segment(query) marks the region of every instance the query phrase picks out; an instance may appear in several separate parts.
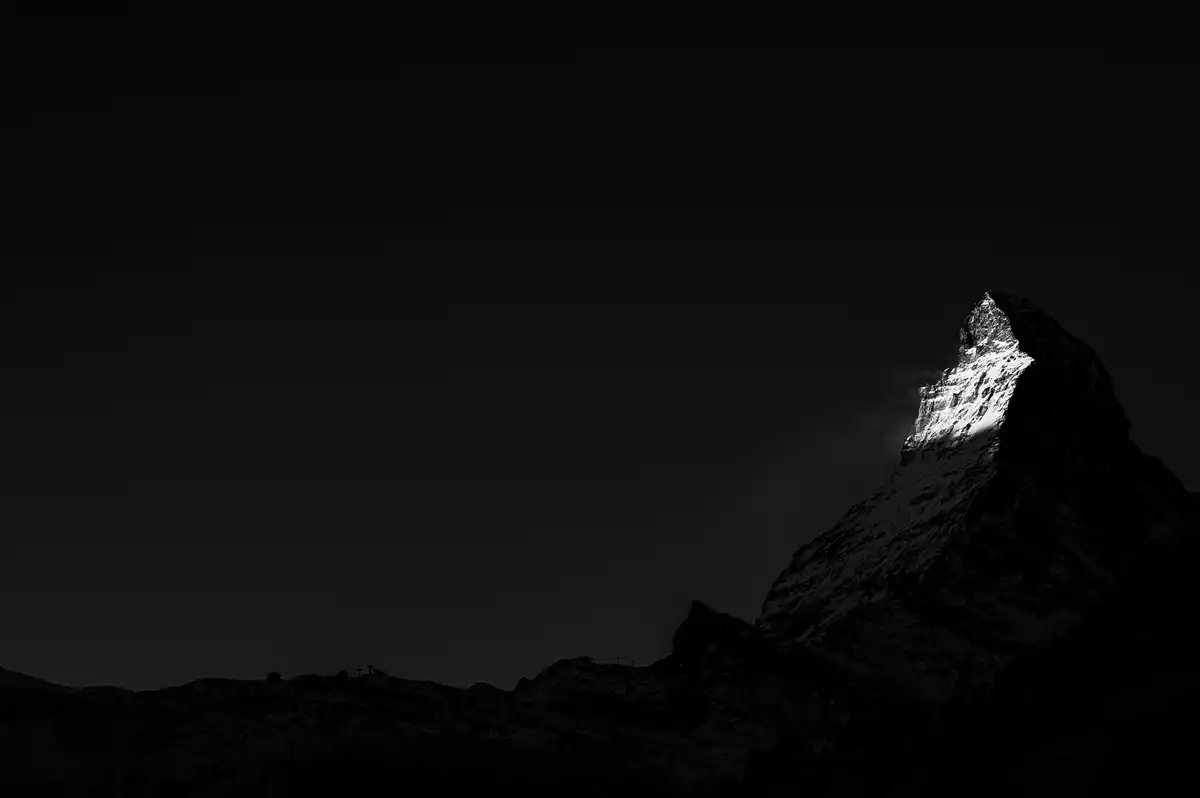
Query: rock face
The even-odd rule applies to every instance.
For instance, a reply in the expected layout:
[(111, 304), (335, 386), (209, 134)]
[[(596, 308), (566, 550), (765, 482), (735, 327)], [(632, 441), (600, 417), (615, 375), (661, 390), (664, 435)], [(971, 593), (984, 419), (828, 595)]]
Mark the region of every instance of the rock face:
[(1024, 299), (992, 292), (978, 303), (963, 324), (958, 363), (922, 392), (918, 417), (895, 472), (875, 495), (852, 508), (834, 528), (801, 547), (770, 591), (754, 624), (695, 602), (673, 638), (671, 655), (644, 668), (607, 664), (584, 657), (560, 660), (508, 692), (483, 684), (465, 690), (378, 673), (250, 680), (207, 679), (157, 691), (63, 687), (0, 668), (0, 793), (7, 795), (249, 796), (480, 795), (506, 788), (523, 794), (619, 796), (957, 796), (1160, 794), (1191, 776), (1191, 737), (1179, 734), (1199, 711), (1200, 619), (1190, 582), (1200, 553), (1200, 499), (1134, 445), (1108, 375), (1094, 353)]
[(834, 527), (800, 548), (770, 590), (757, 625), (779, 636), (825, 648), (887, 676), (902, 691), (922, 699), (944, 702), (963, 687), (988, 690), (1002, 668), (1023, 652), (1041, 648), (1076, 626), (1146, 550), (1176, 542), (1194, 527), (1194, 502), (1176, 478), (1129, 440), (1129, 422), (1115, 396), (1110, 377), (1094, 352), (1025, 298), (990, 291), (975, 305), (961, 327), (958, 363), (923, 391), (913, 433), (903, 445), (899, 467), (874, 495), (851, 508)]

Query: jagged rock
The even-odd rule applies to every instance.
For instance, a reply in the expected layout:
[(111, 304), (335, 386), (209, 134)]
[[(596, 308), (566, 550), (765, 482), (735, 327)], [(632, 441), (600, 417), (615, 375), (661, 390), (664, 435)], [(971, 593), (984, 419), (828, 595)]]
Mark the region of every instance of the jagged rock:
[(758, 623), (764, 630), (833, 651), (888, 676), (916, 697), (945, 702), (962, 687), (987, 690), (1004, 666), (1025, 651), (1044, 647), (1079, 623), (1138, 559), (1195, 531), (1194, 502), (1176, 478), (1129, 440), (1129, 423), (1115, 395), (1109, 375), (1094, 352), (1024, 298), (991, 291), (971, 310), (960, 331), (959, 360), (923, 391), (913, 434), (903, 443), (900, 466), (874, 495), (855, 506), (831, 529), (800, 548), (769, 591)]
[(776, 643), (746, 621), (716, 611), (697, 599), (692, 603), (689, 613), (674, 634), (672, 642), (672, 657), (682, 665), (706, 656), (711, 657), (723, 654), (730, 654), (742, 658), (752, 658), (771, 651)]

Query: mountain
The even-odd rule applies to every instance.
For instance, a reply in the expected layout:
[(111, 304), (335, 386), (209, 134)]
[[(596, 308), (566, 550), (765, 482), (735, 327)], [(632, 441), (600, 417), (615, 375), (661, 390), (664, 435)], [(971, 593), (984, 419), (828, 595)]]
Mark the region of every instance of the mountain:
[(1192, 497), (1162, 463), (1143, 454), (1129, 438), (1130, 425), (1114, 393), (1111, 378), (1094, 352), (1026, 299), (991, 291), (975, 305), (960, 330), (959, 362), (923, 391), (913, 434), (903, 444), (900, 467), (874, 495), (851, 508), (833, 528), (800, 548), (768, 593), (759, 623), (765, 629), (830, 649), (895, 681), (900, 689), (931, 700), (945, 700), (965, 687), (987, 689), (1006, 665), (1025, 652), (1042, 648), (1077, 625), (1136, 563), (1156, 547), (1176, 544), (1195, 529)]
[(1200, 625), (1190, 584), (1200, 544), (1200, 499), (1133, 443), (1111, 380), (1095, 353), (1024, 298), (990, 291), (974, 306), (961, 328), (958, 362), (923, 392), (913, 433), (904, 443), (896, 472), (829, 530), (799, 548), (766, 597), (761, 616), (751, 624), (695, 601), (674, 636), (670, 655), (644, 668), (607, 664), (584, 657), (560, 660), (508, 692), (483, 684), (465, 690), (373, 672), (254, 680), (206, 679), (155, 691), (65, 687), (0, 670), (0, 780), (6, 795), (299, 796), (346, 794), (466, 795), (506, 788), (546, 795), (835, 796), (971, 796), (1159, 793), (1188, 776), (1191, 722), (1200, 706), (1195, 641)]

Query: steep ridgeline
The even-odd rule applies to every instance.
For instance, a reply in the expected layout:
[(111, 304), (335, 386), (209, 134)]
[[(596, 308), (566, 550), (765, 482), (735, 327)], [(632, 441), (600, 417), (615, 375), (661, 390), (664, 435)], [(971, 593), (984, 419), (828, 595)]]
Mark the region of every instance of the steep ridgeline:
[(904, 693), (918, 699), (947, 700), (962, 687), (988, 689), (1001, 668), (1022, 652), (1043, 648), (1077, 624), (1137, 561), (1163, 545), (1177, 542), (1194, 528), (1195, 502), (1179, 482), (1157, 459), (1145, 456), (1129, 438), (1129, 423), (1115, 396), (1110, 377), (1094, 352), (1023, 297), (990, 291), (974, 306), (961, 328), (958, 363), (922, 392), (913, 434), (903, 443), (900, 466), (874, 495), (851, 508), (833, 528), (801, 547), (769, 591), (757, 626), (790, 641), (830, 651), (856, 666), (881, 674)]

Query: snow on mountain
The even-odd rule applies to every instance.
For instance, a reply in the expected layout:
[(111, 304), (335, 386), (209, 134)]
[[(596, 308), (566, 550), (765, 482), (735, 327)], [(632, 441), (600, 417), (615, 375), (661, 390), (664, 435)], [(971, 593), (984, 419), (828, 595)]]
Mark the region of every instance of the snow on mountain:
[(913, 433), (903, 444), (900, 466), (874, 495), (852, 507), (834, 527), (800, 548), (767, 594), (758, 626), (783, 638), (833, 651), (865, 667), (884, 671), (907, 692), (935, 700), (947, 698), (963, 684), (986, 686), (1020, 651), (1044, 646), (1077, 624), (1145, 549), (1177, 540), (1195, 526), (1194, 500), (1157, 460), (1144, 456), (1128, 438), (1129, 423), (1114, 394), (1109, 375), (1094, 352), (1025, 298), (989, 291), (972, 309), (960, 331), (959, 362), (923, 391)]

